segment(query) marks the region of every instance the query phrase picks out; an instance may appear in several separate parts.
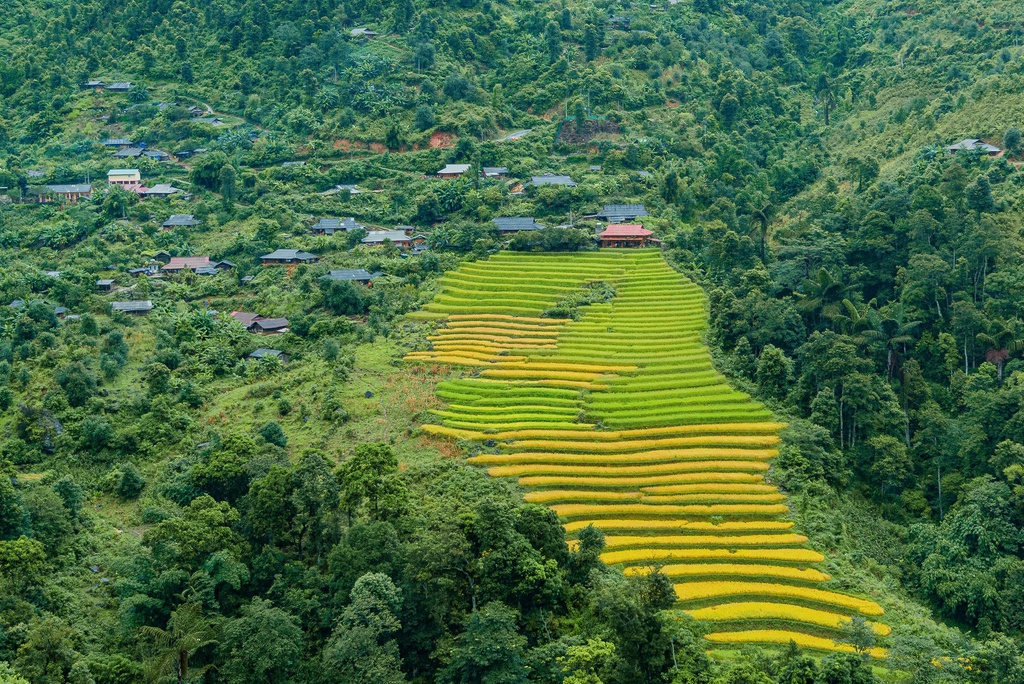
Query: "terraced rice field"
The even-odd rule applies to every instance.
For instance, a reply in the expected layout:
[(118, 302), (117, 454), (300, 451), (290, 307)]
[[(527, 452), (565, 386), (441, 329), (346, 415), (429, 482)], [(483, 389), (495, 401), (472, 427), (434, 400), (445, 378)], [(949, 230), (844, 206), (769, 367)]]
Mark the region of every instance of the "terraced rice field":
[[(853, 614), (868, 617), (876, 634), (887, 635), (890, 628), (874, 620), (883, 613), (875, 602), (829, 589), (830, 577), (816, 566), (824, 560), (793, 527), (784, 495), (766, 478), (782, 428), (762, 405), (730, 387), (715, 369), (700, 339), (706, 320), (704, 293), (651, 250), (606, 250), (576, 254), (498, 254), (483, 262), (468, 263), (444, 278), (442, 292), (414, 318), (437, 321), (429, 350), (408, 354), (409, 362), (449, 364), (466, 367), (464, 378), (441, 383), (437, 393), (448, 407), (435, 413), (440, 423), (423, 426), (432, 434), (481, 443), (483, 451), (468, 460), (487, 468), (491, 476), (517, 478), (526, 500), (550, 506), (561, 517), (570, 540), (590, 524), (606, 533), (605, 563), (622, 565), (627, 573), (647, 572), (656, 565), (674, 581), (680, 609), (712, 625), (709, 641), (723, 643), (797, 644), (819, 650), (852, 650), (835, 638)], [(595, 281), (606, 281), (617, 290), (612, 302), (582, 307), (579, 321), (542, 317), (562, 296)]]

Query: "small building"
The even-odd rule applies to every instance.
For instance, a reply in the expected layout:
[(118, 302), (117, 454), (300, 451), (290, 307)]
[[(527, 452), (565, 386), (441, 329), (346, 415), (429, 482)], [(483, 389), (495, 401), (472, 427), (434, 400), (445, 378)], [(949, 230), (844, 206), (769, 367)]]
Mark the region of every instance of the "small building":
[(469, 164), (448, 164), (436, 173), (436, 177), (443, 179), (452, 179), (460, 177), (469, 172), (471, 165)]
[(372, 39), (378, 36), (379, 34), (366, 27), (358, 27), (350, 30), (350, 36), (354, 38), (358, 38), (366, 40)]
[(180, 190), (168, 184), (158, 184), (150, 188), (142, 188), (139, 194), (143, 197), (148, 198), (166, 198), (171, 196), (180, 192)]
[(247, 275), (243, 276), (240, 280), (242, 284), (248, 284), (254, 281), (255, 276), (251, 275)]
[(306, 161), (286, 161), (281, 164), (282, 168), (301, 167), (306, 167)]
[(89, 80), (82, 84), (81, 87), (83, 89), (89, 89), (100, 90), (107, 86), (105, 82), (98, 80)]
[(283, 364), (288, 362), (289, 358), (287, 354), (280, 350), (263, 348), (258, 348), (246, 357), (251, 360), (258, 360), (266, 358), (277, 359)]
[(364, 269), (338, 269), (336, 270), (331, 270), (325, 275), (320, 277), (320, 280), (329, 280), (343, 282), (354, 282), (369, 286), (372, 286), (372, 280), (384, 274), (380, 272), (371, 273)]
[(247, 327), (249, 331), (258, 334), (280, 334), (288, 332), (289, 323), (288, 318), (259, 318), (255, 320)]
[(540, 176), (533, 176), (531, 182), (534, 187), (546, 186), (547, 185), (574, 187), (578, 184), (572, 180), (570, 176), (564, 175), (558, 175), (550, 173), (546, 173)]
[(67, 185), (50, 185), (46, 186), (49, 191), (55, 195), (59, 196), (64, 201), (70, 203), (75, 203), (83, 198), (91, 198), (92, 192), (92, 184), (69, 184)]
[(230, 317), (235, 320), (248, 329), (254, 322), (262, 318), (259, 314), (239, 311), (230, 312)]
[(629, 31), (631, 23), (631, 17), (625, 16), (618, 16), (614, 15), (609, 18), (608, 25), (610, 29), (616, 30)]
[(153, 260), (161, 263), (165, 264), (169, 263), (172, 257), (168, 252), (164, 251), (160, 251), (153, 255)]
[(108, 139), (101, 142), (102, 145), (109, 147), (125, 148), (134, 146), (134, 143), (130, 139), (124, 138), (111, 138), (113, 139)]
[(158, 272), (159, 268), (154, 265), (146, 265), (148, 266), (132, 268), (128, 270), (128, 274), (133, 277), (144, 276), (150, 276)]
[(597, 213), (596, 218), (611, 224), (620, 224), (650, 215), (643, 204), (618, 204), (616, 205), (605, 205), (601, 211)]
[(499, 232), (505, 234), (526, 231), (542, 230), (545, 227), (536, 222), (533, 217), (499, 217), (492, 220)]
[(196, 106), (192, 106), (188, 108), (188, 112), (193, 118), (200, 117), (206, 112), (202, 107)]
[(106, 85), (105, 88), (106, 90), (112, 92), (128, 92), (132, 89), (133, 85), (131, 82), (116, 82)]
[(171, 160), (171, 156), (170, 154), (160, 150), (150, 150), (146, 149), (143, 154), (147, 157), (159, 162), (165, 162)]
[(229, 270), (235, 268), (235, 264), (227, 260), (220, 260), (213, 264), (213, 268), (217, 269), (218, 271), (225, 270)]
[(96, 281), (96, 290), (103, 292), (110, 292), (116, 285), (116, 281), (113, 279), (101, 279)]
[(592, 172), (602, 172), (604, 168), (600, 165), (588, 165), (588, 170)]
[(193, 215), (171, 215), (168, 219), (161, 224), (162, 228), (167, 229), (171, 229), (175, 227), (192, 227), (200, 225), (202, 222), (194, 217)]
[(132, 314), (145, 314), (153, 309), (153, 304), (151, 300), (142, 300), (138, 301), (133, 301), (113, 302), (111, 305), (112, 310)]
[(144, 154), (145, 150), (141, 147), (133, 146), (131, 147), (126, 147), (119, 150), (111, 155), (115, 158), (122, 159), (127, 159), (129, 158), (136, 159), (140, 157)]
[(494, 178), (507, 176), (509, 172), (507, 167), (482, 167), (482, 175), (486, 178)]
[(422, 235), (408, 236), (404, 230), (385, 230), (383, 231), (370, 231), (361, 243), (371, 246), (377, 246), (382, 245), (386, 242), (390, 242), (400, 247), (407, 248), (426, 240)]
[(304, 263), (306, 264), (315, 263), (318, 258), (316, 255), (303, 251), (294, 249), (279, 249), (269, 254), (263, 255), (260, 260), (264, 266), (271, 265), (287, 265)]
[(315, 235), (332, 235), (337, 232), (346, 232), (358, 229), (365, 228), (365, 226), (356, 222), (353, 216), (343, 218), (320, 218), (317, 223), (312, 226), (311, 233)]
[(621, 224), (608, 226), (598, 237), (601, 248), (633, 248), (646, 247), (652, 240), (653, 232), (637, 224)]
[[(223, 125), (224, 123), (222, 119), (218, 117), (196, 117), (192, 120), (198, 123), (202, 123), (217, 127)], [(195, 152), (199, 153), (199, 150), (195, 150)]]
[(965, 139), (955, 144), (945, 148), (948, 152), (955, 153), (961, 151), (979, 151), (991, 157), (997, 156), (1002, 152), (1001, 148), (989, 144), (979, 139)]
[(163, 266), (161, 270), (166, 273), (177, 273), (185, 269), (198, 270), (198, 269), (212, 266), (209, 256), (197, 256), (195, 257), (173, 257)]
[(125, 186), (133, 185), (137, 185), (141, 183), (141, 175), (139, 169), (111, 169), (107, 175), (107, 181), (109, 184)]

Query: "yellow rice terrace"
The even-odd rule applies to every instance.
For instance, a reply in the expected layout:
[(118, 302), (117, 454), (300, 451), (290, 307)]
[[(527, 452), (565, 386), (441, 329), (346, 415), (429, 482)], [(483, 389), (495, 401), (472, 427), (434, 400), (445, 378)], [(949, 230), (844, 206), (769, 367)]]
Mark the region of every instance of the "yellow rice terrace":
[(417, 317), (438, 322), (429, 350), (408, 354), (408, 361), (461, 365), (472, 370), (467, 377), (441, 384), (437, 393), (449, 406), (436, 412), (442, 424), (423, 426), (429, 433), (488, 444), (487, 452), (469, 459), (499, 477), (515, 477), (526, 490), (525, 500), (549, 505), (562, 519), (570, 539), (591, 524), (606, 533), (605, 563), (623, 565), (627, 573), (645, 572), (656, 564), (673, 580), (681, 609), (713, 626), (708, 640), (723, 643), (789, 643), (822, 650), (852, 650), (835, 639), (852, 616), (864, 616), (878, 636), (887, 636), (890, 628), (872, 619), (884, 612), (875, 602), (829, 589), (830, 577), (817, 567), (824, 557), (805, 546), (807, 538), (793, 531), (784, 497), (766, 478), (782, 427), (762, 405), (730, 387), (715, 369), (700, 337), (706, 321), (705, 300), (700, 288), (671, 269), (656, 250), (606, 250), (576, 254), (499, 254), (484, 262), (469, 263), (445, 277), (441, 293)]

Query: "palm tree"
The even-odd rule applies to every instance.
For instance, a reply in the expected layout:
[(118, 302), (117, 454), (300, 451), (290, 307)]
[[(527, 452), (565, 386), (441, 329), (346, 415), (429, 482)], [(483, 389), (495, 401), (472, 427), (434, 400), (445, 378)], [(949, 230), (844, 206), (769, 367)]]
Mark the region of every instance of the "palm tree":
[(905, 322), (903, 306), (899, 306), (894, 317), (882, 318), (880, 314), (873, 310), (868, 310), (868, 317), (871, 327), (863, 331), (858, 339), (858, 343), (869, 344), (874, 344), (881, 347), (886, 355), (887, 377), (890, 381), (897, 367), (901, 348), (905, 355), (905, 345), (913, 340), (911, 333), (921, 322)]
[[(205, 617), (200, 603), (193, 602), (183, 604), (171, 614), (167, 630), (154, 627), (141, 627), (139, 632), (154, 639), (155, 655), (149, 662), (147, 669), (147, 677), (151, 682), (158, 683), (170, 679), (178, 684), (185, 684), (190, 681), (190, 660), (197, 651), (206, 646), (216, 644), (216, 630)], [(206, 668), (191, 668), (193, 676), (201, 674)]]
[(871, 325), (869, 317), (870, 313), (875, 310), (877, 299), (872, 299), (860, 309), (848, 299), (844, 299), (841, 303), (842, 311), (831, 317), (833, 322), (838, 324), (840, 331), (848, 335), (854, 335), (860, 333)]
[(814, 278), (808, 278), (803, 285), (803, 292), (796, 294), (801, 298), (797, 306), (807, 313), (812, 314), (820, 309), (824, 316), (831, 319), (840, 313), (840, 303), (851, 286), (843, 284), (840, 279), (835, 278), (826, 268), (821, 267)]
[(1024, 347), (1024, 338), (1018, 337), (1019, 322), (1015, 319), (1008, 322), (997, 321), (990, 324), (988, 332), (977, 334), (976, 339), (987, 347), (985, 359), (996, 366), (998, 381), (1001, 385), (1003, 377), (1003, 366), (1013, 352), (1018, 351)]

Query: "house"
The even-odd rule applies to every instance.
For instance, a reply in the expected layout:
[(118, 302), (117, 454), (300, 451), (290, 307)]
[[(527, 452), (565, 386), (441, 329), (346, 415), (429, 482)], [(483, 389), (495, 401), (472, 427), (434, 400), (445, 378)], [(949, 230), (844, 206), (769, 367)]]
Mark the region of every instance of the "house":
[(955, 144), (945, 148), (948, 152), (955, 153), (961, 151), (980, 151), (985, 154), (992, 157), (997, 156), (1002, 152), (1002, 149), (984, 142), (979, 139), (965, 139)]
[(62, 198), (64, 202), (74, 203), (83, 198), (91, 198), (92, 188), (92, 184), (69, 184), (67, 185), (50, 185), (46, 186), (50, 192)]
[(46, 177), (46, 173), (42, 171), (33, 169), (26, 170), (27, 177), (37, 179)]
[[(222, 126), (224, 123), (222, 119), (218, 117), (195, 117), (193, 120), (194, 122), (207, 124), (213, 126)], [(199, 150), (195, 150), (195, 152), (199, 152)]]
[(370, 273), (364, 269), (340, 269), (338, 270), (330, 270), (328, 274), (320, 277), (320, 280), (328, 280), (344, 282), (354, 282), (370, 286), (372, 286), (372, 280), (383, 275), (381, 272)]
[(649, 179), (653, 177), (653, 176), (649, 171), (645, 170), (640, 170), (637, 174), (639, 178), (645, 179)]
[(281, 164), (282, 168), (299, 167), (304, 167), (307, 163), (304, 161), (286, 161)]
[(90, 80), (80, 85), (84, 89), (91, 89), (98, 90), (102, 89), (106, 86), (105, 82), (97, 80)]
[(128, 270), (128, 274), (133, 277), (141, 276), (142, 275), (149, 276), (153, 275), (159, 271), (158, 267), (154, 265), (146, 265), (148, 266), (132, 268)]
[(165, 264), (169, 263), (172, 257), (168, 252), (164, 251), (160, 251), (153, 255), (153, 260), (161, 263)]
[(533, 217), (499, 217), (492, 220), (500, 233), (515, 233), (523, 231), (529, 231), (540, 230), (545, 227), (537, 223)]
[(287, 318), (258, 318), (251, 323), (248, 327), (249, 331), (258, 334), (280, 334), (288, 332), (288, 328), (289, 322)]
[(509, 172), (507, 167), (482, 167), (482, 175), (487, 178), (502, 177), (507, 176)]
[(133, 301), (113, 302), (111, 305), (112, 310), (132, 314), (143, 314), (147, 313), (153, 309), (153, 303), (149, 300), (142, 300), (140, 301)]
[(287, 354), (280, 350), (263, 348), (259, 348), (247, 356), (250, 360), (258, 360), (266, 358), (276, 359), (283, 363), (287, 363), (289, 358)]
[(116, 281), (112, 279), (101, 279), (96, 281), (96, 287), (98, 291), (107, 292), (111, 291), (114, 287), (116, 285)]
[(604, 168), (600, 165), (590, 165), (589, 167), (588, 165), (588, 170), (592, 172), (601, 172)]
[(111, 169), (107, 175), (107, 182), (110, 184), (125, 186), (141, 184), (141, 175), (139, 169)]
[(572, 180), (570, 176), (547, 173), (540, 176), (533, 176), (531, 183), (534, 187), (538, 187), (547, 185), (574, 187), (578, 184)]
[(135, 159), (142, 156), (145, 152), (143, 148), (135, 146), (120, 149), (112, 155), (114, 158), (123, 159), (131, 158)]
[(260, 258), (264, 266), (271, 265), (286, 265), (304, 263), (308, 264), (316, 262), (318, 258), (315, 254), (293, 249), (279, 249)]
[(350, 31), (350, 36), (354, 38), (359, 38), (367, 40), (377, 37), (377, 33), (365, 27), (358, 27), (360, 28), (355, 28)]
[(144, 150), (144, 156), (155, 160), (158, 162), (165, 162), (171, 160), (171, 155), (163, 151), (157, 150)]
[(614, 15), (609, 18), (608, 25), (610, 29), (617, 30), (630, 31), (631, 18), (626, 16), (618, 16)]
[(106, 85), (105, 88), (106, 90), (112, 92), (128, 92), (132, 89), (133, 85), (131, 82), (116, 82)]
[(201, 221), (197, 219), (192, 215), (171, 215), (166, 221), (161, 224), (163, 229), (168, 229), (176, 227), (193, 227), (201, 224)]
[(48, 185), (40, 187), (32, 187), (27, 189), (26, 195), (35, 195), (37, 203), (48, 203), (58, 200), (69, 203), (74, 203), (83, 197), (87, 198), (91, 197), (92, 186), (88, 184), (75, 184), (73, 185)]
[(340, 184), (335, 186), (338, 191), (348, 191), (350, 195), (354, 195), (361, 194), (362, 191), (359, 188), (357, 184)]
[(102, 146), (122, 148), (131, 147), (135, 144), (130, 139), (122, 138), (111, 138), (113, 139), (108, 139), (101, 142)]
[(617, 225), (610, 225), (602, 232), (598, 236), (600, 247), (605, 248), (627, 248), (646, 247), (652, 240), (653, 232), (637, 224), (619, 224)]
[(370, 231), (362, 241), (363, 244), (374, 246), (379, 246), (389, 241), (397, 246), (405, 248), (410, 247), (417, 243), (421, 243), (426, 240), (422, 235), (408, 236), (404, 230), (384, 230), (382, 231)]
[(157, 184), (151, 188), (143, 189), (139, 194), (144, 197), (149, 198), (166, 198), (172, 195), (180, 192), (181, 191), (168, 184)]
[(203, 116), (202, 115), (207, 112), (201, 107), (197, 106), (192, 106), (188, 108), (189, 115), (194, 118)]
[(231, 312), (230, 317), (240, 323), (243, 327), (248, 328), (257, 320), (262, 318), (259, 314), (239, 311)]
[(254, 281), (255, 276), (251, 275), (246, 275), (241, 278), (241, 282), (245, 284), (248, 284)]
[(54, 314), (59, 318), (64, 318), (68, 313), (68, 308), (61, 306), (54, 306)]
[(620, 224), (650, 215), (643, 204), (620, 204), (618, 205), (605, 205), (601, 211), (597, 213), (596, 218), (612, 224)]
[(195, 257), (173, 257), (163, 266), (161, 270), (167, 273), (177, 273), (183, 270), (188, 269), (196, 270), (202, 268), (212, 266), (209, 256), (197, 256)]
[(227, 260), (220, 260), (213, 264), (213, 268), (219, 270), (229, 270), (234, 268), (235, 264)]
[(312, 226), (311, 231), (313, 235), (332, 235), (337, 232), (345, 232), (366, 227), (357, 223), (353, 217), (347, 217), (343, 218), (320, 218), (317, 223)]
[(199, 276), (213, 276), (218, 275), (220, 271), (213, 265), (200, 267), (195, 269), (195, 274)]
[(436, 173), (436, 177), (444, 179), (452, 179), (457, 178), (465, 174), (470, 170), (471, 166), (470, 164), (448, 164)]

